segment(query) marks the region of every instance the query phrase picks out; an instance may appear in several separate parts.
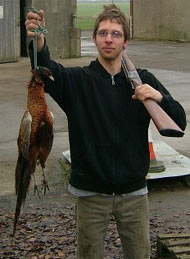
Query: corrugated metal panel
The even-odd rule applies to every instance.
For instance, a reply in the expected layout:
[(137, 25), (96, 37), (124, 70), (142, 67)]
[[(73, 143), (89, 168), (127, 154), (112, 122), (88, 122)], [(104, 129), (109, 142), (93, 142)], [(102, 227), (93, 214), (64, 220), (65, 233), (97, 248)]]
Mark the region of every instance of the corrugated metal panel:
[(0, 63), (16, 61), (18, 61), (20, 54), (20, 24), (19, 20), (20, 14), (20, 0), (0, 0)]

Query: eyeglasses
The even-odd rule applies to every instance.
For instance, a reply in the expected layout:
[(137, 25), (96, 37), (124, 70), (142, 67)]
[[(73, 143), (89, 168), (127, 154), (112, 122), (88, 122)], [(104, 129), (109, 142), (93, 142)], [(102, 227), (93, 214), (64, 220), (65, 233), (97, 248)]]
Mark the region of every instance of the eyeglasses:
[(109, 35), (110, 33), (112, 38), (117, 38), (118, 39), (123, 37), (121, 36), (125, 35), (120, 32), (116, 30), (116, 31), (109, 32), (106, 30), (99, 30), (101, 31), (97, 31), (96, 34), (101, 37), (107, 37), (108, 33)]

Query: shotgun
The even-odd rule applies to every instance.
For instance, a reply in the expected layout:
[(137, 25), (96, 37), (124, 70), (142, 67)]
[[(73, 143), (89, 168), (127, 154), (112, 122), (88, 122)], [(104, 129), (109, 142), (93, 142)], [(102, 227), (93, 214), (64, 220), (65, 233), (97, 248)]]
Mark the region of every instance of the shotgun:
[[(157, 102), (151, 99), (147, 99), (143, 101), (144, 105), (155, 125), (159, 132), (162, 136), (173, 137), (181, 137), (185, 134), (184, 133), (180, 128), (159, 105)], [(131, 84), (134, 90), (137, 86), (142, 84), (142, 82), (134, 65), (128, 57), (125, 50), (122, 56), (122, 67), (126, 77)]]

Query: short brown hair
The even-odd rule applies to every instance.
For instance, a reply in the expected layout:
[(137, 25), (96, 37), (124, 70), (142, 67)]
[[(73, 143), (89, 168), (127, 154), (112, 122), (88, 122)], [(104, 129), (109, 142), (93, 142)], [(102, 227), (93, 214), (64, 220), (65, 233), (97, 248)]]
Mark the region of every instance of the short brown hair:
[(116, 20), (118, 24), (121, 24), (123, 28), (125, 40), (129, 40), (130, 36), (130, 31), (128, 22), (125, 15), (120, 9), (120, 8), (115, 5), (115, 4), (112, 4), (108, 5), (104, 5), (103, 10), (97, 17), (94, 25), (93, 36), (95, 38), (100, 22), (107, 20), (113, 21), (111, 20)]

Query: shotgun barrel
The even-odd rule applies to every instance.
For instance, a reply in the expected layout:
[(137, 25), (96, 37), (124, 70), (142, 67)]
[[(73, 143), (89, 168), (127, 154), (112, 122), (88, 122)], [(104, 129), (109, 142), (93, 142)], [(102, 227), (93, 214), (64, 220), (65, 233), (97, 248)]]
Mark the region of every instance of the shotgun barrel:
[[(171, 118), (159, 105), (157, 102), (151, 99), (145, 99), (143, 102), (144, 105), (155, 125), (159, 132), (162, 136), (173, 137), (181, 137), (185, 134), (184, 133), (180, 128)], [(128, 57), (126, 53), (123, 52), (122, 59), (122, 67), (124, 71), (125, 75), (130, 82), (134, 89), (138, 86), (142, 84), (142, 82), (134, 65)]]

